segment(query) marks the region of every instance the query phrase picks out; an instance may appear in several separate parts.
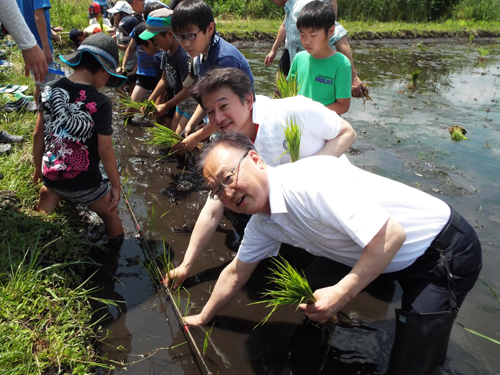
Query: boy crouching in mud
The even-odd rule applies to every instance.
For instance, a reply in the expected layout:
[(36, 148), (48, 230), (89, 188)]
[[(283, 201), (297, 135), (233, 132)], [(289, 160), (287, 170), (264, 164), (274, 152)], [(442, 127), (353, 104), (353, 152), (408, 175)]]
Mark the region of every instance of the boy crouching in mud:
[[(44, 87), (38, 103), (38, 115), (34, 133), (33, 148), (35, 168), (33, 181), (37, 183), (43, 180), (37, 210), (48, 215), (52, 213), (60, 199), (66, 199), (74, 203), (87, 207), (98, 214), (105, 223), (106, 233), (111, 241), (120, 239), (123, 235), (124, 231), (117, 209), (120, 197), (120, 182), (116, 159), (112, 144), (112, 104), (109, 98), (97, 90), (104, 86), (119, 87), (126, 81), (126, 77), (119, 75), (116, 71), (119, 58), (116, 42), (108, 35), (101, 33), (86, 38), (75, 53), (59, 57), (75, 70), (74, 74), (49, 83)], [(101, 160), (108, 177), (102, 175), (98, 167)]]

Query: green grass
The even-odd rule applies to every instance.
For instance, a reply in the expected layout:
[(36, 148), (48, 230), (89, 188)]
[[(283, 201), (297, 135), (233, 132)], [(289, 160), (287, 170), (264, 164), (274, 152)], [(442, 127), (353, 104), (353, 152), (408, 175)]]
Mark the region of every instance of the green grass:
[[(26, 142), (14, 145), (10, 155), (0, 156), (1, 171), (4, 175), (0, 182), (0, 202), (4, 202), (3, 196), (7, 195), (11, 203), (4, 207), (0, 206), (0, 280), (0, 364), (0, 372), (15, 375), (55, 373), (87, 374), (95, 372), (96, 362), (103, 368), (104, 359), (100, 358), (93, 348), (96, 327), (90, 323), (93, 312), (90, 303), (93, 290), (90, 282), (81, 278), (88, 263), (87, 256), (92, 244), (84, 238), (82, 225), (75, 213), (74, 208), (64, 204), (59, 205), (54, 215), (46, 216), (35, 211), (40, 187), (31, 182), (34, 170), (32, 156), (32, 136), (36, 119), (36, 114), (21, 112), (6, 113), (0, 111), (0, 128), (14, 135), (22, 135)], [(27, 84), (30, 88), (25, 94), (33, 95), (34, 81), (22, 76), (23, 64), (21, 54), (15, 47), (7, 59), (15, 65), (0, 76), (0, 82), (5, 83)]]

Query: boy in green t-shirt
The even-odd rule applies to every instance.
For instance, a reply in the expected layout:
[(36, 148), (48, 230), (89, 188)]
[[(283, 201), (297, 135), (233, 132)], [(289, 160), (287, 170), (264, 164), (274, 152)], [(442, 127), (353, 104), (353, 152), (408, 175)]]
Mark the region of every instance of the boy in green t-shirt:
[(333, 6), (328, 2), (313, 1), (304, 6), (297, 19), (297, 27), (300, 33), (301, 42), (306, 51), (299, 52), (294, 59), (287, 80), (295, 76), (299, 87), (298, 94), (305, 96), (323, 104), (340, 115), (347, 112), (350, 106), (351, 90), (351, 65), (349, 59), (341, 53), (337, 53), (328, 43), (335, 30), (335, 12)]

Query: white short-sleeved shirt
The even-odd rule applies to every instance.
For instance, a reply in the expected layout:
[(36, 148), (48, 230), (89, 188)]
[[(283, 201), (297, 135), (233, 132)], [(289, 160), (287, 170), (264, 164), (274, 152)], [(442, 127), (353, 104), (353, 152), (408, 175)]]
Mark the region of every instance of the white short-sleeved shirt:
[(302, 248), (315, 255), (326, 257), (353, 267), (364, 249), (390, 217), (402, 225), (406, 233), (406, 240), (384, 272), (394, 272), (408, 267), (423, 253), (448, 221), (450, 214), (450, 208), (446, 203), (430, 195), (403, 184), (368, 172), (334, 158), (326, 156), (314, 156), (294, 163), (280, 166), (276, 168), (268, 167), (271, 215), (259, 214), (253, 215), (245, 230), (245, 234), (237, 255), (239, 259), (245, 262), (256, 262), (270, 256), (277, 256), (281, 241)]
[[(281, 99), (272, 99), (257, 94), (253, 107), (253, 122), (259, 125), (255, 141), (255, 148), (268, 165), (273, 166), (290, 163), (290, 154), (281, 155), (288, 150), (283, 131), (288, 119), (293, 117), (302, 130), (300, 146), (300, 158), (312, 156), (322, 149), (328, 141), (337, 137), (341, 128), (341, 118), (335, 112), (330, 110), (323, 105), (303, 96), (299, 96)], [(348, 159), (343, 155), (344, 160)]]

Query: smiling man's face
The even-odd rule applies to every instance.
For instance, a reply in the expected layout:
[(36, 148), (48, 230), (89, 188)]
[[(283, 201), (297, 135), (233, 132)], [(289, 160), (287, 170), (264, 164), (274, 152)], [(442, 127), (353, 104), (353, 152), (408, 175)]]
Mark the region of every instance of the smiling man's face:
[(220, 185), (223, 180), (227, 181), (228, 173), (233, 173), (233, 183), (229, 186), (223, 187), (219, 198), (224, 205), (232, 211), (249, 214), (262, 213), (268, 213), (269, 209), (269, 187), (265, 165), (255, 151), (250, 151), (235, 170), (231, 172), (245, 153), (245, 151), (236, 149), (220, 144), (211, 151), (205, 160), (203, 171), (203, 175), (210, 190), (215, 191)]
[(201, 101), (211, 124), (215, 125), (217, 130), (222, 132), (230, 130), (247, 135), (251, 140), (253, 135), (248, 133), (252, 130), (256, 131), (252, 121), (252, 114), (253, 98), (251, 92), (246, 96), (243, 104), (239, 97), (227, 86), (223, 86), (218, 89), (202, 96)]

